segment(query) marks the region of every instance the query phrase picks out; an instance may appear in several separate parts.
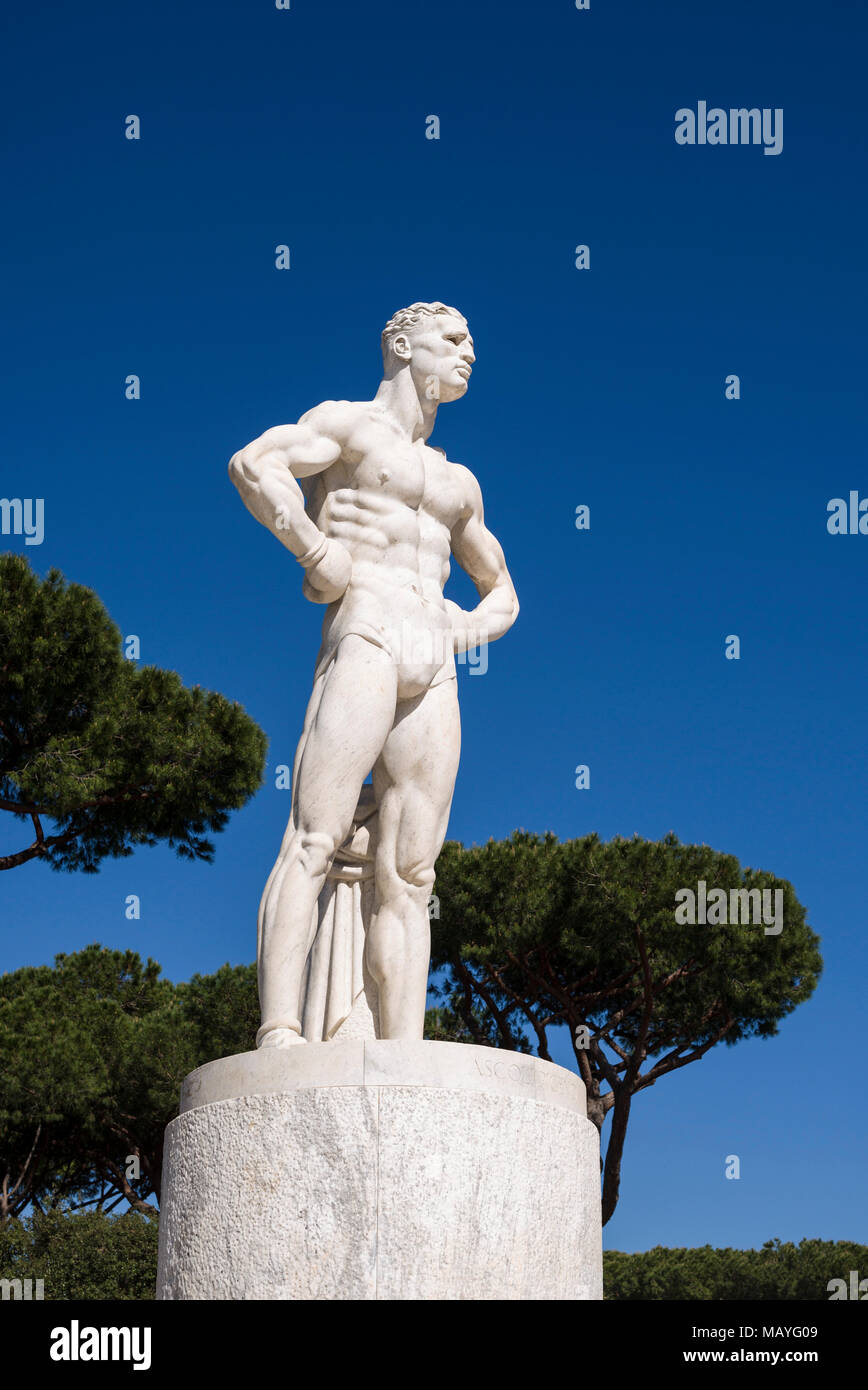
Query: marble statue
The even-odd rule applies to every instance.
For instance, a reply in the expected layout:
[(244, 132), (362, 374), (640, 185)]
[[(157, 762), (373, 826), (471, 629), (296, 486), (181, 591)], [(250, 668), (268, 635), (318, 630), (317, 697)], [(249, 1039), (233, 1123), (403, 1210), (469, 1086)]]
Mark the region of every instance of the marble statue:
[[(428, 444), (439, 406), (465, 395), (475, 357), (467, 320), (456, 310), (436, 302), (415, 304), (394, 314), (382, 332), (383, 379), (370, 402), (325, 401), (291, 424), (276, 426), (232, 456), (228, 471), (248, 510), (293, 554), (304, 570), (303, 593), (312, 602), (327, 605), (312, 692), (294, 762), (291, 817), (259, 908), (258, 965), (262, 1020), (256, 1047), (278, 1048), (351, 1036), (414, 1041), (423, 1037), (430, 947), (429, 905), (438, 855), (444, 841), (459, 760), (460, 732), (455, 656), (501, 637), (514, 623), (519, 607), (501, 547), (485, 526), (480, 486), (471, 472)], [(452, 556), (474, 582), (481, 601), (469, 612), (443, 596)]]

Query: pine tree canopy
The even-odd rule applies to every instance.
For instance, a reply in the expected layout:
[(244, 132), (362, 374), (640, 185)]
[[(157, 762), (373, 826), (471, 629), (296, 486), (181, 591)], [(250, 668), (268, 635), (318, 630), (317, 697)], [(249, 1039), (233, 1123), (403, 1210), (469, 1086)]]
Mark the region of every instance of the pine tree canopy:
[[(438, 999), (436, 1036), (535, 1053), (549, 1061), (552, 1034), (560, 1028), (571, 1042), (577, 1070), (585, 1083), (589, 1116), (600, 1130), (612, 1111), (603, 1175), (603, 1220), (610, 1219), (618, 1200), (621, 1160), (632, 1098), (668, 1074), (698, 1060), (719, 1043), (730, 1046), (747, 1037), (772, 1038), (783, 1019), (814, 992), (822, 967), (818, 941), (791, 884), (769, 872), (741, 867), (736, 858), (703, 845), (683, 845), (673, 833), (656, 842), (636, 836), (603, 842), (596, 834), (560, 843), (555, 836), (516, 831), (511, 838), (469, 848), (447, 841), (436, 865), (439, 918), (432, 922), (432, 962)], [(704, 905), (691, 922), (684, 904), (685, 889)]]
[(39, 857), (58, 870), (95, 872), (103, 858), (129, 856), (137, 846), (166, 842), (183, 858), (210, 860), (214, 851), (210, 836), (225, 829), (230, 811), (241, 808), (262, 783), (266, 745), (265, 734), (237, 703), (195, 686), (187, 689), (176, 672), (130, 663), (121, 652), (121, 634), (92, 590), (66, 581), (55, 568), (41, 582), (21, 556), (0, 555), (0, 809), (31, 825), (30, 842), (0, 858), (0, 869), (10, 869)]

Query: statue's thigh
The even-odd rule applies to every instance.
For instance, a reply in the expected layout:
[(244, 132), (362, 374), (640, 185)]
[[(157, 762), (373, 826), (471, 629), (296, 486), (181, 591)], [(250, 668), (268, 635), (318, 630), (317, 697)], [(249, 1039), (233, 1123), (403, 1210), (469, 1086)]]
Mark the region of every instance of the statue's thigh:
[(342, 821), (353, 813), (361, 784), (384, 746), (394, 720), (397, 682), (394, 664), (387, 652), (360, 637), (351, 634), (342, 640), (325, 683), (315, 715), (306, 734), (297, 777), (298, 824), (316, 823), (339, 807)]
[(398, 703), (395, 725), (374, 768), (373, 781), (379, 812), (379, 842), (383, 852), (401, 873), (402, 866), (433, 868), (446, 832), (460, 754), (460, 722), (456, 680), (452, 678), (413, 700)]

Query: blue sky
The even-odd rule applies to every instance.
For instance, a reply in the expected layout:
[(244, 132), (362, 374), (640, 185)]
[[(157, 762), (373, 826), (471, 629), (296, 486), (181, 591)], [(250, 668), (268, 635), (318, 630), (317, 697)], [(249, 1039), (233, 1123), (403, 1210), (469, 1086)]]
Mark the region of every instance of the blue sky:
[[(523, 605), (516, 628), (492, 649), (484, 678), (460, 672), (464, 746), (449, 835), (470, 844), (524, 829), (703, 841), (791, 880), (821, 941), (827, 969), (817, 992), (770, 1040), (719, 1050), (636, 1098), (610, 1246), (757, 1245), (774, 1236), (868, 1239), (864, 1154), (866, 568), (868, 536), (829, 536), (826, 502), (868, 487), (864, 442), (866, 16), (856, 6), (738, 0), (724, 7), (603, 3), (401, 5), (400, 0), (189, 5), (150, 3), (13, 13), (3, 86), (8, 287), (1, 495), (45, 498), (44, 544), (0, 537), (42, 573), (52, 565), (97, 591), (123, 632), (141, 637), (143, 659), (239, 700), (270, 735), (268, 784), (219, 839), (214, 866), (185, 865), (161, 848), (106, 866), (98, 876), (58, 876), (36, 863), (2, 875), (2, 969), (14, 969), (96, 941), (154, 956), (173, 980), (254, 958), (256, 905), (288, 815), (288, 793), (274, 789), (273, 766), (293, 761), (323, 614), (302, 599), (297, 567), (244, 509), (225, 472), (231, 452), (326, 398), (367, 398), (377, 389), (380, 328), (405, 303), (439, 297), (468, 315), (478, 359), (467, 398), (441, 411), (433, 440), (476, 473)], [(698, 103), (784, 109), (784, 149), (676, 145), (674, 114)], [(141, 896), (141, 921), (124, 919), (127, 894)], [(274, 247), (290, 245), (291, 270), (275, 270)], [(590, 790), (574, 789), (576, 764), (591, 766)], [(741, 660), (724, 659), (724, 638), (740, 635)], [(724, 1180), (724, 1159), (739, 1154), (741, 1180)], [(126, 115), (141, 117), (141, 140), (124, 139)], [(2, 827), (2, 849), (19, 847), (21, 827)], [(741, 400), (724, 399), (727, 374), (740, 375)], [(575, 530), (577, 505), (591, 506), (591, 530)], [(124, 399), (129, 373), (141, 376), (141, 400)], [(578, 243), (590, 245), (591, 270), (574, 268)], [(427, 115), (440, 116), (440, 141), (424, 138)], [(470, 585), (450, 580), (452, 597), (469, 602)]]

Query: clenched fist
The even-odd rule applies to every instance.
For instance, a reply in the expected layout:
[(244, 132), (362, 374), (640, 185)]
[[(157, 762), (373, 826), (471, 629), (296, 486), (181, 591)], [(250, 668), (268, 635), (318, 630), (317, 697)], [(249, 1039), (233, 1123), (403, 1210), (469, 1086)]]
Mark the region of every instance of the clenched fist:
[(334, 602), (341, 597), (348, 587), (352, 574), (352, 559), (345, 546), (335, 539), (323, 537), (323, 541), (316, 551), (312, 560), (306, 563), (302, 560), (306, 571), (303, 586), (303, 595), (314, 603), (327, 604)]

